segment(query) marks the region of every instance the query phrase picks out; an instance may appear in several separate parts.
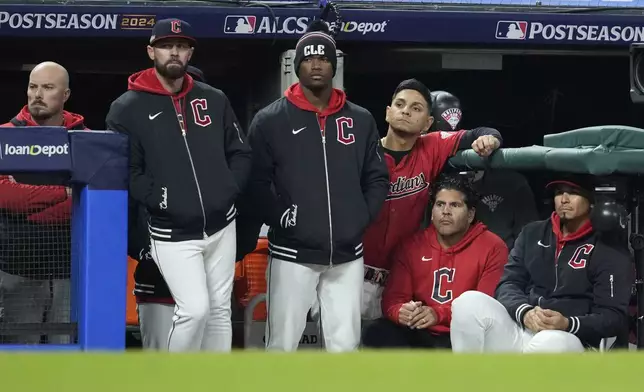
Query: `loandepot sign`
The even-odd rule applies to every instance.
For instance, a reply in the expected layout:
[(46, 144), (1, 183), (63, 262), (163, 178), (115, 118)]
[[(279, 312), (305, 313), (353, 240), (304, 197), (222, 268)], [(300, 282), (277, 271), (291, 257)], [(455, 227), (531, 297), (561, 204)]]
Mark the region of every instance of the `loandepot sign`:
[(33, 156), (44, 155), (48, 157), (52, 157), (54, 155), (69, 155), (69, 147), (67, 143), (66, 144), (54, 146), (54, 145), (45, 146), (39, 145), (33, 145), (15, 146), (17, 145), (4, 144), (4, 147), (0, 149), (2, 153), (0, 157), (5, 156), (24, 155)]

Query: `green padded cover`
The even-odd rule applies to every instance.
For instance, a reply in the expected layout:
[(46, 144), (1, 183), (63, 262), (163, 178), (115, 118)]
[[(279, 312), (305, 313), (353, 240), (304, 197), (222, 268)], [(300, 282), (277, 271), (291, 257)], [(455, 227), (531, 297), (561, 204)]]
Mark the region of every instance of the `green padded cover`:
[(597, 175), (608, 175), (616, 173), (629, 174), (639, 174), (644, 173), (644, 150), (636, 149), (608, 149), (603, 146), (576, 148), (559, 148), (539, 146), (531, 146), (529, 147), (500, 149), (488, 158), (481, 158), (472, 150), (461, 151), (448, 161), (445, 169), (453, 168), (460, 170), (483, 170), (493, 168), (515, 170), (546, 170)]
[(544, 146), (549, 147), (568, 148), (591, 147), (602, 146), (610, 150), (621, 150), (644, 149), (644, 129), (618, 125), (605, 125), (578, 129), (557, 134), (546, 135), (544, 138)]

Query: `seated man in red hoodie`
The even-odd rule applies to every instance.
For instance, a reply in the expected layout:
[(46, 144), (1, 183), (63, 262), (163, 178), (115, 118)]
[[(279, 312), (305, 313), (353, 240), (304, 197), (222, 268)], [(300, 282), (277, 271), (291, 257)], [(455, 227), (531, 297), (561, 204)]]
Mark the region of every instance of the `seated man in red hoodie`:
[(466, 178), (456, 175), (441, 178), (434, 186), (431, 193), (432, 211), (431, 217), (432, 225), (403, 242), (394, 253), (393, 265), (383, 293), (382, 310), (386, 318), (378, 320), (364, 329), (363, 342), (364, 347), (383, 348), (400, 348), (404, 347), (427, 348), (450, 348), (451, 302), (462, 293), (469, 290), (477, 290), (492, 295), (501, 276), (508, 256), (508, 249), (501, 238), (487, 230), (486, 226), (476, 220), (475, 207), (477, 200), (476, 194)]
[[(17, 179), (3, 174), (0, 178), (0, 224), (2, 228), (0, 235), (0, 289), (3, 293), (4, 323), (39, 323), (45, 320), (50, 323), (62, 323), (70, 321), (70, 241), (71, 190), (65, 186), (33, 185), (21, 183), (22, 176)], [(69, 129), (85, 129), (83, 116), (65, 111), (64, 105), (70, 96), (68, 72), (61, 65), (51, 62), (43, 62), (35, 67), (30, 74), (27, 92), (28, 101), (17, 116), (1, 127), (48, 126), (63, 126)], [(5, 341), (26, 344), (40, 342), (40, 333), (26, 335), (5, 337)], [(69, 336), (58, 335), (49, 337), (49, 343), (69, 343)]]

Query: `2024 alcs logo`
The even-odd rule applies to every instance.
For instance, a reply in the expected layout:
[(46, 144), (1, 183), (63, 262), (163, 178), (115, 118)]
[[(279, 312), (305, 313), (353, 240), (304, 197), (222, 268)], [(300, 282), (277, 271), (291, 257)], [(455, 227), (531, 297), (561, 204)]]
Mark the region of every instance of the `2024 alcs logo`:
[(61, 145), (13, 145), (4, 143), (6, 144), (0, 144), (0, 159), (10, 156), (34, 156), (43, 155), (50, 158), (55, 155), (69, 155), (69, 147), (68, 143)]
[[(225, 34), (287, 34), (303, 34), (306, 29), (311, 17), (297, 17), (293, 16), (284, 18), (280, 17), (273, 18), (268, 16), (259, 17), (252, 15), (229, 15), (225, 17), (224, 30)], [(347, 33), (356, 32), (365, 35), (371, 33), (384, 33), (389, 20), (378, 22), (361, 22), (351, 21), (341, 22), (340, 31)], [(336, 27), (336, 23), (332, 21), (329, 25), (332, 29)]]

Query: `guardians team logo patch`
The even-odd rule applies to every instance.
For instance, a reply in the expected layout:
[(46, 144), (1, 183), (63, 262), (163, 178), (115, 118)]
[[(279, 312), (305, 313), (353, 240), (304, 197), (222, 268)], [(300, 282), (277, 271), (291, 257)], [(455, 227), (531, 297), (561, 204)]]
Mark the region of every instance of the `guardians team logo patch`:
[(444, 120), (451, 126), (452, 130), (455, 130), (457, 126), (460, 122), (462, 117), (462, 111), (458, 108), (452, 108), (445, 110), (441, 115)]

